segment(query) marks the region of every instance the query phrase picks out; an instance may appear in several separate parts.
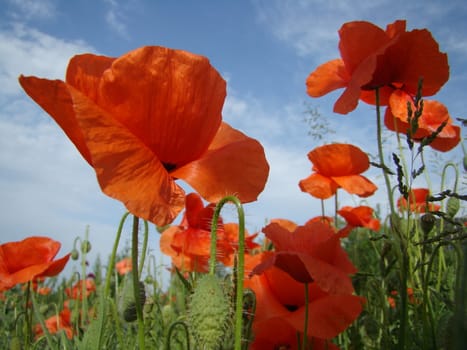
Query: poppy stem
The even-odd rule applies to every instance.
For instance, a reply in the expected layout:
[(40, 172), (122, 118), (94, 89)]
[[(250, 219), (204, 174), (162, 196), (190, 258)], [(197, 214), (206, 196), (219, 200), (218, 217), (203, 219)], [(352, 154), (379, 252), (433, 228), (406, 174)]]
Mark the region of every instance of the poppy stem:
[(26, 343), (26, 349), (30, 348), (29, 347), (30, 342), (32, 338), (32, 314), (33, 310), (31, 305), (31, 310), (29, 310), (29, 304), (31, 296), (31, 281), (27, 281), (27, 287), (25, 305), (25, 317), (27, 330), (26, 333), (26, 340), (25, 345)]
[(239, 224), (238, 252), (238, 256), (236, 270), (237, 275), (236, 278), (236, 295), (235, 324), (235, 341), (234, 350), (241, 350), (242, 335), (243, 299), (243, 293), (244, 285), (243, 287), (244, 275), (244, 258), (245, 218), (244, 211), (239, 199), (234, 196), (228, 196), (221, 199), (216, 205), (212, 220), (211, 229), (211, 241), (209, 267), (210, 267), (209, 274), (213, 275), (215, 270), (216, 260), (216, 251), (217, 231), (218, 221), (222, 207), (228, 202), (233, 203), (237, 208), (237, 212)]
[(141, 276), (144, 267), (146, 255), (147, 255), (148, 243), (149, 229), (147, 220), (145, 220), (143, 221), (144, 225), (144, 235), (143, 237), (142, 252), (139, 267), (138, 275)]
[(377, 140), (378, 150), (380, 165), (382, 169), (385, 182), (388, 193), (388, 198), (392, 215), (395, 213), (394, 206), (394, 202), (392, 194), (391, 185), (385, 164), (384, 157), (382, 142), (382, 137), (381, 116), (380, 99), (379, 88), (376, 88), (375, 91), (376, 113), (377, 121)]
[(113, 270), (114, 270), (115, 265), (116, 255), (120, 239), (124, 224), (126, 220), (130, 213), (126, 212), (122, 217), (120, 221), (113, 247), (108, 267), (107, 268), (106, 281), (104, 289), (104, 296), (106, 299), (109, 295), (110, 291), (111, 278), (114, 274)]
[(133, 216), (132, 237), (132, 260), (133, 282), (133, 290), (135, 302), (136, 312), (138, 324), (138, 341), (140, 350), (144, 350), (145, 348), (144, 328), (144, 324), (140, 294), (140, 287), (138, 269), (138, 242), (139, 220), (138, 216)]

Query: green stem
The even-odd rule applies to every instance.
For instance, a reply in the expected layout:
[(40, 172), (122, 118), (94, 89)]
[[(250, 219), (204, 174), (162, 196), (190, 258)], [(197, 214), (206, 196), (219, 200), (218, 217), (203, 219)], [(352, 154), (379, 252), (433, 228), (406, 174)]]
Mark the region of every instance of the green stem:
[(189, 334), (188, 327), (183, 321), (177, 321), (173, 323), (172, 323), (169, 329), (166, 342), (166, 348), (167, 350), (171, 350), (170, 340), (173, 332), (176, 326), (182, 326), (183, 329), (185, 333), (186, 345), (186, 350), (190, 350), (190, 338)]
[(391, 185), (389, 177), (385, 170), (386, 168), (384, 158), (383, 148), (382, 143), (382, 129), (381, 125), (382, 123), (381, 119), (380, 100), (379, 90), (380, 89), (376, 88), (375, 93), (376, 106), (377, 128), (377, 141), (379, 158), (380, 164), (383, 170), (383, 175), (384, 177), (389, 200), (391, 213), (394, 214), (395, 212), (394, 205), (394, 201), (392, 195)]
[(27, 330), (26, 331), (26, 340), (25, 345), (26, 343), (26, 349), (28, 349), (32, 338), (32, 314), (33, 310), (29, 310), (29, 302), (31, 298), (31, 281), (28, 281), (27, 286), (25, 305), (25, 317)]
[(140, 350), (145, 350), (144, 324), (141, 301), (140, 298), (140, 287), (138, 269), (138, 242), (139, 220), (138, 216), (133, 216), (132, 237), (132, 262), (133, 290), (135, 301), (136, 310), (138, 325), (138, 341)]
[(147, 255), (148, 244), (149, 230), (148, 223), (145, 219), (144, 221), (144, 234), (143, 239), (142, 252), (139, 267), (138, 275), (141, 276), (144, 267), (146, 255)]
[[(84, 328), (87, 323), (88, 311), (87, 289), (87, 285), (86, 280), (87, 280), (86, 273), (86, 261), (87, 249), (82, 249), (81, 252), (82, 253), (81, 258), (81, 268), (82, 270), (81, 277), (82, 279), (77, 283), (81, 283), (81, 305), (82, 309), (81, 326)], [(84, 241), (86, 245), (88, 244), (89, 234), (89, 226), (87, 226), (85, 232), (85, 236)]]
[[(36, 301), (34, 296), (32, 292), (30, 295), (33, 307), (33, 310), (42, 328), (48, 344), (50, 350), (55, 348), (53, 345), (52, 338), (48, 329), (40, 312), (39, 313), (39, 308)], [(26, 345), (26, 349), (29, 349), (29, 342), (27, 342)], [(29, 281), (28, 284), (30, 283)], [(31, 317), (32, 319), (32, 314)]]
[(235, 350), (241, 350), (242, 340), (242, 329), (243, 307), (243, 293), (244, 285), (243, 287), (244, 275), (244, 254), (245, 246), (244, 248), (245, 230), (245, 217), (243, 208), (239, 199), (234, 196), (227, 196), (220, 200), (216, 206), (212, 219), (211, 232), (210, 261), (209, 259), (210, 274), (214, 274), (216, 262), (216, 251), (217, 231), (218, 221), (222, 207), (228, 202), (233, 203), (237, 208), (237, 212), (239, 223), (238, 254), (237, 265), (236, 270), (237, 274), (236, 281), (236, 300), (235, 323)]
[(110, 292), (110, 288), (111, 278), (113, 274), (116, 257), (118, 247), (120, 239), (124, 224), (126, 220), (126, 219), (130, 213), (126, 212), (122, 217), (120, 221), (113, 247), (111, 254), (111, 255), (107, 269), (106, 281), (104, 289), (104, 297), (106, 298), (108, 297)]

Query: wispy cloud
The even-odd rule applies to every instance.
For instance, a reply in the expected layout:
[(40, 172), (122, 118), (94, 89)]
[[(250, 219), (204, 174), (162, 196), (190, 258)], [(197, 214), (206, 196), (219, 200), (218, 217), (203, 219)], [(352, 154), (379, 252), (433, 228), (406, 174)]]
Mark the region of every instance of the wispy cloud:
[(13, 19), (20, 20), (25, 21), (23, 20), (39, 19), (41, 20), (53, 18), (57, 13), (56, 9), (55, 2), (51, 0), (43, 0), (39, 1), (33, 0), (7, 0), (9, 7), (7, 14)]
[(129, 39), (130, 36), (127, 27), (125, 23), (126, 17), (125, 19), (124, 11), (121, 4), (115, 0), (104, 0), (104, 3), (107, 4), (107, 10), (105, 14), (105, 19), (110, 28), (116, 32), (120, 36), (125, 39)]
[(0, 30), (0, 96), (16, 94), (20, 93), (20, 88), (17, 79), (20, 74), (28, 75), (32, 74), (52, 78), (64, 78), (69, 58), (74, 55), (79, 53), (93, 51), (92, 47), (81, 41), (63, 41), (54, 37), (21, 24), (15, 24), (11, 28)]
[[(377, 0), (369, 2), (362, 0), (349, 1), (341, 0), (303, 0), (294, 2), (275, 0), (254, 0), (258, 21), (279, 40), (295, 48), (299, 56), (312, 56), (319, 61), (333, 57), (337, 57), (338, 53), (337, 49), (338, 37), (337, 31), (344, 22), (356, 20), (367, 20), (383, 27), (397, 19), (407, 19), (409, 28), (429, 28), (441, 35), (438, 40), (450, 42), (450, 38), (455, 38), (452, 47), (461, 50), (465, 50), (465, 39), (461, 33), (465, 33), (467, 26), (464, 19), (467, 14), (467, 6), (463, 0), (449, 1), (432, 0), (421, 2), (413, 2), (402, 0)], [(459, 19), (450, 23), (446, 21), (451, 18)], [(460, 30), (459, 25), (465, 29)]]

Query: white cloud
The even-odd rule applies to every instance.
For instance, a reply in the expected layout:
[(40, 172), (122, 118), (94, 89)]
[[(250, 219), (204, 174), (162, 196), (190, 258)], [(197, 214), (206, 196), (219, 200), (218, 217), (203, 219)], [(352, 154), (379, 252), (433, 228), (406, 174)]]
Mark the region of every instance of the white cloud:
[(129, 33), (127, 27), (125, 23), (125, 18), (124, 11), (121, 7), (121, 3), (120, 3), (115, 0), (103, 0), (108, 5), (107, 10), (105, 16), (105, 20), (111, 29), (113, 29), (117, 34), (123, 38), (128, 39), (129, 37)]
[(46, 235), (63, 243), (59, 257), (70, 251), (75, 237), (83, 236), (87, 225), (90, 225), (91, 240), (94, 248), (90, 257), (95, 257), (99, 251), (103, 259), (107, 259), (116, 230), (120, 215), (124, 213), (124, 206), (102, 194), (100, 190), (92, 170), (57, 125), (22, 92), (17, 80), (18, 74), (33, 75), (49, 78), (64, 78), (69, 57), (79, 53), (93, 51), (89, 45), (83, 42), (67, 42), (22, 25), (18, 25), (0, 32), (0, 193), (0, 220), (2, 224), (0, 243), (19, 240), (32, 235)]
[(75, 54), (94, 51), (91, 46), (81, 41), (75, 41), (67, 42), (56, 38), (21, 24), (14, 24), (11, 28), (0, 31), (0, 95), (12, 95), (19, 94), (21, 90), (19, 85), (17, 79), (20, 74), (27, 75), (35, 75), (52, 79), (57, 78), (62, 80), (65, 76), (66, 69), (69, 59)]
[(8, 13), (13, 19), (21, 20), (40, 19), (48, 19), (52, 18), (56, 15), (56, 11), (55, 2), (51, 0), (43, 0), (39, 1), (35, 0), (7, 0), (7, 2), (10, 6)]
[[(254, 0), (257, 12), (258, 21), (278, 39), (295, 48), (299, 56), (311, 56), (318, 62), (338, 56), (338, 30), (344, 22), (358, 20), (368, 20), (384, 28), (388, 24), (397, 19), (407, 19), (408, 28), (426, 28), (439, 32), (440, 37), (434, 36), (443, 43), (454, 37), (453, 48), (464, 48), (465, 39), (462, 34), (460, 27), (466, 28), (464, 19), (467, 14), (467, 9), (464, 1), (452, 1), (448, 3), (444, 1), (432, 0), (421, 2), (410, 2), (403, 0), (379, 0), (370, 2), (363, 0), (348, 1), (344, 0), (302, 0), (297, 2), (274, 0)], [(458, 21), (446, 22), (451, 18), (458, 18)]]

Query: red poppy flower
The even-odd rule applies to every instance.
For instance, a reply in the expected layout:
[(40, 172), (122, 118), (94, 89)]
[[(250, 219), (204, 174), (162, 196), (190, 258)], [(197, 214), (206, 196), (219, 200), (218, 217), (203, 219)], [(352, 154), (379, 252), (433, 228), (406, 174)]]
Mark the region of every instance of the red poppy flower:
[[(418, 129), (412, 136), (413, 141), (419, 141), (423, 138), (429, 136), (438, 129), (443, 122), (447, 122), (442, 130), (429, 145), (431, 147), (437, 150), (445, 152), (450, 150), (459, 144), (460, 140), (460, 127), (452, 124), (452, 120), (447, 109), (442, 103), (432, 100), (424, 100), (422, 114), (418, 120)], [(389, 106), (386, 110), (384, 123), (388, 129), (394, 131), (401, 133), (406, 133), (410, 128), (408, 121), (408, 110), (407, 106), (409, 103), (415, 112), (415, 106), (412, 97), (402, 91), (396, 91), (391, 96), (389, 100)]]
[[(170, 227), (163, 232), (160, 241), (160, 249), (165, 254), (171, 256), (172, 262), (179, 270), (186, 271), (208, 272), (208, 264), (210, 256), (211, 236), (211, 224), (215, 208), (215, 204), (204, 205), (200, 196), (194, 192), (186, 196), (186, 208), (184, 216), (180, 225)], [(217, 260), (228, 266), (232, 266), (234, 253), (238, 250), (238, 224), (234, 223), (223, 223), (219, 217), (217, 235), (217, 244), (216, 248)], [(257, 235), (250, 235), (245, 231), (245, 252), (249, 253), (253, 250), (260, 246), (253, 241)]]
[(334, 219), (328, 216), (317, 216), (308, 220), (305, 224), (306, 225), (315, 222), (319, 222), (324, 223), (331, 227), (334, 227)]
[[(208, 263), (210, 255), (211, 235), (211, 225), (215, 207), (215, 204), (204, 205), (200, 196), (195, 193), (191, 193), (186, 196), (186, 208), (184, 216), (180, 225), (170, 227), (162, 233), (160, 241), (160, 248), (163, 253), (172, 257), (172, 262), (179, 270), (204, 272), (208, 272)], [(218, 260), (225, 262), (229, 261), (229, 255), (232, 251), (230, 244), (225, 235), (222, 219), (219, 219), (218, 223), (217, 240), (217, 256)]]
[(17, 284), (32, 281), (38, 278), (54, 276), (61, 272), (68, 261), (70, 254), (68, 254), (58, 260), (54, 260), (62, 244), (58, 242), (46, 237), (33, 236), (17, 242), (11, 242), (0, 245), (0, 291), (6, 290), (11, 288)]
[(119, 275), (124, 275), (132, 271), (132, 262), (131, 258), (127, 257), (128, 258), (123, 258), (123, 259), (116, 263), (115, 267)]
[(355, 109), (360, 98), (374, 104), (375, 89), (379, 88), (381, 97), (380, 104), (385, 106), (390, 95), (395, 88), (400, 88), (414, 96), (417, 92), (419, 80), (423, 78), (422, 96), (430, 96), (435, 94), (449, 78), (449, 69), (447, 55), (439, 51), (439, 46), (427, 29), (406, 31), (406, 21), (398, 20), (391, 24), (384, 30), (371, 23), (363, 21), (346, 22), (339, 31), (339, 48), (341, 55), (341, 59), (335, 59), (323, 64), (310, 74), (306, 81), (308, 94), (313, 97), (319, 97), (339, 88), (346, 88), (335, 104), (333, 110), (337, 113), (345, 114)]
[(253, 269), (252, 274), (259, 274), (275, 266), (286, 272), (297, 281), (303, 283), (315, 282), (323, 290), (332, 294), (350, 294), (354, 291), (349, 274), (355, 273), (356, 269), (349, 259), (346, 253), (340, 245), (340, 235), (335, 233), (329, 225), (319, 222), (313, 222), (303, 226), (299, 226), (292, 232), (277, 223), (272, 223), (263, 228), (266, 237), (273, 242), (275, 249), (274, 254)]
[(334, 195), (339, 187), (351, 194), (355, 194), (361, 197), (367, 197), (373, 194), (377, 188), (370, 180), (360, 174), (369, 168), (369, 159), (366, 153), (357, 147), (349, 144), (330, 144), (328, 145), (320, 146), (309, 152), (308, 157), (313, 164), (314, 173), (307, 178), (300, 181), (299, 185), (302, 191), (320, 199), (326, 199)]
[[(297, 345), (296, 332), (303, 333), (305, 316), (305, 292), (304, 285), (296, 281), (288, 274), (276, 267), (272, 267), (259, 275), (254, 275), (250, 278), (245, 279), (245, 287), (253, 290), (256, 296), (256, 311), (253, 323), (253, 332), (256, 336), (252, 347), (260, 349), (263, 344), (289, 345), (293, 349)], [(325, 339), (331, 339), (346, 329), (358, 316), (362, 310), (363, 298), (349, 294), (332, 295), (320, 288), (317, 283), (313, 282), (308, 285), (309, 300), (308, 337), (319, 338), (312, 340), (318, 343)], [(274, 253), (265, 251), (262, 255), (248, 256), (245, 261), (246, 270), (251, 270), (259, 263), (270, 258)], [(291, 328), (296, 337), (292, 337)], [(271, 327), (268, 333), (266, 327)]]
[(427, 211), (438, 211), (441, 207), (440, 205), (426, 201), (430, 195), (429, 189), (424, 188), (417, 188), (411, 190), (409, 197), (409, 201), (403, 197), (400, 197), (397, 201), (397, 206), (400, 211), (405, 211), (409, 210), (416, 213), (424, 213)]
[(88, 297), (93, 293), (96, 291), (96, 286), (93, 278), (88, 278), (84, 280), (80, 280), (74, 284), (71, 288), (66, 288), (65, 291), (66, 294), (69, 298), (77, 300), (82, 300), (83, 298), (83, 286), (86, 297)]
[(347, 222), (347, 228), (349, 232), (356, 227), (365, 227), (370, 229), (374, 231), (379, 231), (380, 227), (380, 221), (374, 217), (374, 211), (371, 207), (367, 206), (359, 206), (355, 207), (345, 206), (338, 210), (338, 214), (342, 216)]
[[(64, 331), (68, 339), (73, 339), (73, 326), (71, 322), (71, 312), (69, 309), (65, 308), (57, 315), (52, 316), (45, 320), (45, 324), (50, 334), (55, 334), (61, 331)], [(37, 324), (34, 329), (37, 338), (41, 337), (44, 333), (44, 332), (40, 324)]]
[(226, 93), (226, 83), (205, 57), (178, 50), (159, 47), (142, 47), (117, 58), (86, 54), (75, 56), (70, 60), (65, 81), (40, 79), (35, 77), (19, 77), (20, 83), (29, 96), (51, 115), (75, 145), (83, 157), (95, 170), (99, 184), (104, 193), (123, 202), (129, 211), (160, 226), (170, 223), (183, 208), (185, 192), (174, 180), (183, 179), (209, 202), (215, 202), (227, 195), (234, 193), (244, 202), (254, 201), (264, 187), (269, 169), (262, 146), (255, 140), (223, 123), (221, 113)]

